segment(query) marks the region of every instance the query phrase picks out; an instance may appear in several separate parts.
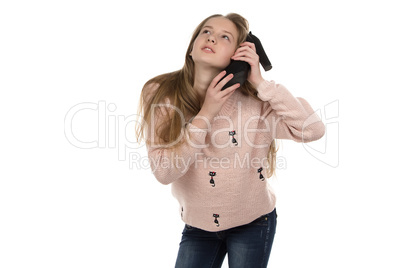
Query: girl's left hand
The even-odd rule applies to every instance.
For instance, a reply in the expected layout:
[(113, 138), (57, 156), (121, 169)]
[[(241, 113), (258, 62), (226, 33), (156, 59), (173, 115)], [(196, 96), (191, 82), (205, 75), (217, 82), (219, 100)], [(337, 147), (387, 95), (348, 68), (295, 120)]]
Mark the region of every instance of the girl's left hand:
[(255, 44), (250, 42), (245, 42), (240, 44), (240, 47), (236, 50), (235, 54), (230, 58), (234, 60), (239, 60), (247, 62), (251, 67), (251, 69), (248, 76), (248, 80), (255, 88), (264, 80), (261, 74), (259, 63), (259, 57), (257, 53), (256, 52)]

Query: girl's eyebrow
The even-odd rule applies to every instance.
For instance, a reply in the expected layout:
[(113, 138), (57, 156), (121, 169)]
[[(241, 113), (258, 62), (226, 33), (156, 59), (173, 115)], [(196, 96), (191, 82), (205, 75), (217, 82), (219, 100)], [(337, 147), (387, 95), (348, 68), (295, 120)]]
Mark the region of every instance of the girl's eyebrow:
[[(234, 40), (234, 37), (232, 33), (226, 30), (223, 30), (223, 32), (224, 32), (231, 35)], [(203, 27), (206, 28), (214, 29), (212, 26), (206, 25)]]

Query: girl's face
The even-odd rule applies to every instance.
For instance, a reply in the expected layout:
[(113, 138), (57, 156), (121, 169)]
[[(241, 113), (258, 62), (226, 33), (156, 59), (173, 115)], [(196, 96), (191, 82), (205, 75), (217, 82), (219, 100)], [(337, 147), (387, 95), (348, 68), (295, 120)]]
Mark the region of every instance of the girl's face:
[(238, 35), (236, 27), (234, 23), (227, 19), (222, 17), (215, 17), (217, 18), (212, 18), (207, 21), (194, 42), (192, 51), (190, 55), (191, 55), (195, 65), (200, 65), (221, 70), (225, 68), (230, 63), (230, 59), (234, 54), (237, 47), (237, 43)]

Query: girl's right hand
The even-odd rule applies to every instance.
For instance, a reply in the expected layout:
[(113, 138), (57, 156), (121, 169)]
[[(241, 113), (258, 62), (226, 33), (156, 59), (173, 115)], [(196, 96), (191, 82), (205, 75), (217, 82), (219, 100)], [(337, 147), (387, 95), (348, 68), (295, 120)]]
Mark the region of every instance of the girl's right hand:
[[(233, 74), (229, 74), (226, 78), (222, 79), (225, 75), (227, 71), (223, 71), (217, 75), (212, 81), (209, 86), (206, 92), (205, 99), (200, 111), (193, 121), (194, 125), (201, 128), (205, 128), (206, 123), (210, 124), (213, 119), (219, 112), (228, 98), (232, 95), (235, 90), (240, 87), (240, 84), (238, 83), (235, 84), (222, 91), (223, 86), (229, 81), (233, 78)], [(199, 116), (201, 120), (194, 122)], [(203, 122), (204, 124), (198, 121), (204, 121), (206, 120), (210, 122)]]

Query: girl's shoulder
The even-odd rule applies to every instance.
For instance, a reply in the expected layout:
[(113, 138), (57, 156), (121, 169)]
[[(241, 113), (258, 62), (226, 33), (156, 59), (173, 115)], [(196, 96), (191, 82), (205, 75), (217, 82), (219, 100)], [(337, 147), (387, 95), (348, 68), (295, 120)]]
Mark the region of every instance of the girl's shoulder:
[(239, 91), (236, 95), (236, 100), (242, 102), (243, 105), (246, 105), (250, 107), (248, 108), (256, 108), (262, 106), (264, 102), (256, 95), (251, 95), (251, 93), (248, 93)]
[(159, 103), (161, 102), (160, 98), (161, 98), (160, 94), (158, 94), (158, 89), (160, 88), (160, 84), (156, 82), (148, 82), (144, 84), (141, 95), (142, 95), (142, 99), (143, 103), (148, 104), (152, 104)]
[(145, 96), (154, 95), (159, 87), (161, 85), (158, 83), (153, 81), (149, 81), (145, 83), (142, 89), (142, 94)]

